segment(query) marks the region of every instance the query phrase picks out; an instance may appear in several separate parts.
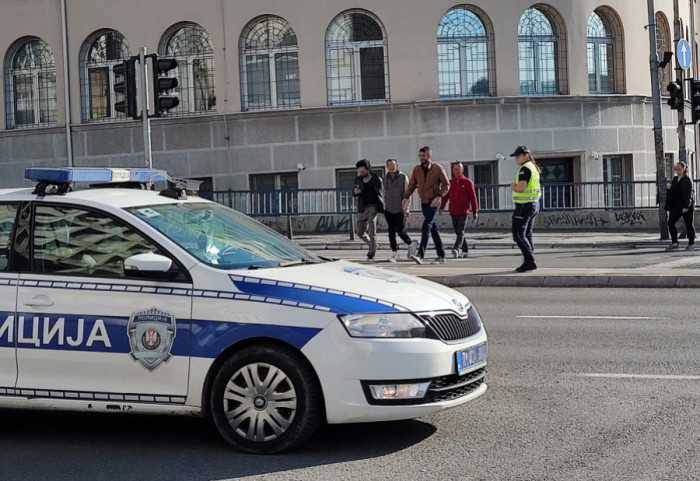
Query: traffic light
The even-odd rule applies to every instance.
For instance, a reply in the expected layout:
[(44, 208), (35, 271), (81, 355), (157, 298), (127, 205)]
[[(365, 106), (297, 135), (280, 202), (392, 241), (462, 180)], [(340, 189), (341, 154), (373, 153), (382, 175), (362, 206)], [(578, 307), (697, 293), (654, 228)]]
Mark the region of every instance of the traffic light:
[(684, 96), (682, 84), (678, 81), (668, 83), (667, 88), (670, 97), (667, 102), (670, 107), (674, 110), (681, 111), (684, 109)]
[(123, 96), (123, 99), (115, 103), (115, 110), (135, 119), (138, 119), (137, 104), (137, 96), (135, 59), (131, 58), (121, 63), (117, 64), (113, 67), (113, 71), (115, 78), (114, 90), (116, 94)]
[(700, 121), (700, 80), (690, 79), (690, 95), (692, 118), (692, 123), (694, 124)]
[(178, 87), (179, 83), (177, 78), (167, 76), (169, 72), (178, 67), (178, 61), (174, 58), (160, 58), (156, 55), (153, 55), (153, 79), (154, 93), (155, 117), (160, 117), (163, 113), (175, 108), (179, 105), (179, 98), (172, 94), (172, 90)]

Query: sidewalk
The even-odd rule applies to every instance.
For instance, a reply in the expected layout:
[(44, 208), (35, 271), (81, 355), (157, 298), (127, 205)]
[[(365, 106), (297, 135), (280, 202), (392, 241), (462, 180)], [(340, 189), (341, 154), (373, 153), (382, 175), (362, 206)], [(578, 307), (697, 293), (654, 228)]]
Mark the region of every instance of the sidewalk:
[[(667, 247), (669, 241), (661, 241), (658, 233), (642, 232), (544, 232), (535, 234), (535, 241), (539, 248), (618, 248), (622, 249)], [(349, 233), (337, 234), (296, 235), (294, 240), (308, 249), (317, 250), (366, 250), (366, 245), (358, 241), (350, 241)], [(471, 231), (468, 237), (469, 249), (481, 249), (516, 248), (510, 232), (502, 231), (479, 231)], [(389, 249), (388, 240), (385, 233), (379, 232), (380, 249)], [(442, 233), (446, 245), (451, 245), (454, 241), (454, 234)], [(412, 236), (418, 240), (421, 234), (411, 232)]]
[[(521, 263), (520, 253), (507, 232), (479, 232), (472, 233), (469, 239), (470, 255), (469, 259), (448, 259), (445, 265), (430, 264), (436, 253), (430, 245), (423, 266), (404, 260), (398, 263), (388, 263), (389, 249), (386, 235), (379, 235), (380, 248), (372, 265), (422, 277), (452, 287), (481, 286), (546, 287), (700, 288), (700, 252), (664, 252), (669, 242), (660, 240), (657, 233), (609, 233), (601, 232), (579, 233), (544, 233), (535, 235), (539, 269), (523, 274), (515, 273), (513, 269)], [(367, 246), (359, 241), (350, 241), (347, 234), (297, 236), (297, 242), (324, 257), (348, 259), (357, 262), (366, 263)], [(444, 235), (443, 239), (448, 250), (454, 241), (454, 235)], [(402, 256), (406, 253), (402, 246)]]

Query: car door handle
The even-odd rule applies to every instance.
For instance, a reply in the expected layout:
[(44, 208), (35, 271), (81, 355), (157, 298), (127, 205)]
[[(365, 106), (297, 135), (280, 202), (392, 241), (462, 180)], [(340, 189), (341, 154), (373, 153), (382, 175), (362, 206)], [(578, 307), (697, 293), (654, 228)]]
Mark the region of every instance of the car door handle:
[(48, 296), (44, 295), (39, 295), (29, 299), (23, 301), (23, 305), (30, 307), (50, 307), (54, 305), (54, 301), (49, 298)]

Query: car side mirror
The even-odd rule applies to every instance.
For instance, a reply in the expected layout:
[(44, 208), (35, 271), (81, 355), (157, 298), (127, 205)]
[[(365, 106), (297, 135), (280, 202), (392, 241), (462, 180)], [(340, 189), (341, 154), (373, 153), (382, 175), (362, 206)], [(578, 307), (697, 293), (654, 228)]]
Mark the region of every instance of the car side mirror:
[(153, 273), (165, 273), (172, 267), (172, 260), (167, 257), (153, 253), (144, 253), (129, 257), (124, 260), (124, 269), (125, 273), (135, 275)]

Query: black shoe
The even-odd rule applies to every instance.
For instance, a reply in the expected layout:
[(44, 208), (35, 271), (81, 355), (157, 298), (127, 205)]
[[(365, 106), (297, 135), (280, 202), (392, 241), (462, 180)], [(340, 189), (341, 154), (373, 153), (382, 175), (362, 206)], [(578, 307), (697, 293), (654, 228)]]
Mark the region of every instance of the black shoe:
[(529, 271), (535, 270), (538, 268), (535, 262), (531, 262), (525, 261), (521, 266), (516, 269), (516, 272), (521, 273), (523, 273)]
[(373, 253), (368, 253), (367, 258), (368, 261), (373, 261), (375, 256), (375, 253), (371, 252)]

